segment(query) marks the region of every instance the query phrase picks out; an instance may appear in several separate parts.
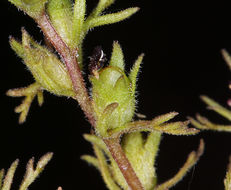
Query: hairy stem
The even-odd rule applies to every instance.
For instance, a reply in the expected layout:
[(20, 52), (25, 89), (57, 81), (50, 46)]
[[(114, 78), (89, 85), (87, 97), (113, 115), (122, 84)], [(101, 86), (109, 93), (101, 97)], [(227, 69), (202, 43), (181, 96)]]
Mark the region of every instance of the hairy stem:
[(82, 109), (89, 120), (90, 123), (94, 126), (95, 123), (94, 114), (92, 107), (91, 99), (89, 97), (84, 81), (81, 71), (77, 62), (77, 58), (76, 56), (77, 52), (72, 52), (66, 44), (58, 34), (52, 25), (46, 14), (44, 13), (36, 21), (42, 30), (44, 34), (60, 55), (64, 61), (66, 65), (69, 74), (72, 82), (73, 88), (76, 94), (76, 98)]
[[(87, 91), (81, 71), (77, 62), (76, 52), (71, 51), (67, 45), (58, 34), (52, 25), (46, 14), (44, 12), (36, 21), (42, 30), (49, 42), (53, 45), (56, 50), (60, 55), (64, 61), (66, 65), (69, 74), (72, 82), (73, 88), (76, 94), (76, 99), (80, 105), (86, 116), (93, 127), (95, 127), (95, 122), (94, 113), (92, 107), (92, 103)], [(124, 153), (121, 147), (118, 139), (112, 139), (108, 140), (104, 140), (104, 141), (116, 162), (129, 186), (133, 190), (144, 190), (141, 183), (136, 175), (136, 174)]]
[(108, 148), (111, 153), (112, 156), (116, 162), (127, 183), (129, 187), (133, 190), (144, 190), (140, 181), (132, 167), (126, 156), (123, 151), (121, 146), (119, 142), (119, 138), (113, 138), (109, 139), (104, 139), (104, 141)]

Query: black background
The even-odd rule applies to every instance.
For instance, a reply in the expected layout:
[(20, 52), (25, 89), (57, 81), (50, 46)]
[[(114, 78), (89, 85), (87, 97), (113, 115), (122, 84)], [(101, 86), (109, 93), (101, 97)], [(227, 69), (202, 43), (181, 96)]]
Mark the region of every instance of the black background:
[[(175, 119), (185, 120), (187, 116), (193, 116), (199, 112), (216, 122), (230, 124), (216, 114), (206, 110), (206, 106), (199, 100), (199, 95), (205, 94), (225, 105), (227, 100), (231, 96), (228, 86), (231, 75), (220, 54), (220, 49), (225, 48), (231, 51), (231, 12), (228, 5), (221, 1), (215, 1), (206, 5), (196, 2), (178, 3), (170, 4), (165, 2), (118, 0), (108, 11), (117, 11), (130, 6), (138, 6), (142, 9), (131, 18), (121, 23), (94, 29), (89, 33), (85, 41), (85, 58), (89, 56), (94, 46), (101, 45), (109, 58), (113, 40), (118, 40), (123, 47), (128, 70), (138, 55), (144, 51), (145, 55), (144, 62), (138, 85), (138, 110), (150, 119), (158, 115), (172, 111), (177, 111), (181, 114)], [(45, 104), (40, 108), (34, 100), (25, 124), (21, 125), (17, 123), (18, 117), (13, 111), (14, 107), (20, 103), (21, 99), (4, 96), (7, 89), (29, 85), (34, 80), (29, 72), (8, 45), (8, 36), (12, 35), (20, 39), (20, 29), (23, 25), (36, 40), (41, 41), (42, 37), (40, 30), (29, 17), (20, 12), (6, 0), (1, 0), (0, 4), (1, 40), (1, 57), (0, 70), (1, 84), (0, 101), (1, 118), (0, 139), (0, 168), (8, 168), (16, 158), (20, 158), (20, 164), (16, 172), (13, 189), (17, 189), (24, 172), (26, 163), (32, 156), (38, 158), (48, 151), (54, 152), (54, 157), (38, 180), (30, 188), (35, 190), (42, 189), (55, 189), (61, 185), (65, 190), (78, 189), (106, 189), (97, 170), (79, 159), (82, 154), (92, 154), (91, 145), (82, 138), (82, 133), (88, 133), (91, 129), (79, 107), (73, 100), (62, 97), (57, 97), (45, 92)], [(157, 160), (157, 171), (160, 183), (172, 177), (183, 164), (186, 159), (188, 153), (197, 148), (200, 137), (205, 140), (206, 148), (203, 156), (194, 169), (177, 185), (172, 189), (185, 190), (224, 189), (223, 184), (228, 158), (231, 153), (231, 133), (203, 132), (196, 136), (175, 136), (163, 135), (160, 151)], [(88, 12), (95, 5), (96, 1), (88, 0)]]

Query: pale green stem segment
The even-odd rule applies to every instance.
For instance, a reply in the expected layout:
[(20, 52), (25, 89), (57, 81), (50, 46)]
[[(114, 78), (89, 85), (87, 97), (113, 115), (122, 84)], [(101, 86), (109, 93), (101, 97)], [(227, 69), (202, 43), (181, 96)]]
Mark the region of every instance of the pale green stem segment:
[(186, 162), (185, 163), (175, 176), (162, 184), (158, 185), (154, 190), (165, 190), (170, 188), (177, 184), (186, 174), (197, 162), (202, 154), (203, 154), (204, 148), (204, 143), (201, 139), (199, 147), (196, 153), (195, 151), (194, 151), (190, 153), (188, 157)]
[(210, 98), (206, 96), (201, 96), (201, 99), (209, 106), (208, 108), (216, 112), (226, 118), (231, 121), (231, 111), (227, 109), (220, 105), (216, 102)]
[(225, 190), (231, 190), (231, 155), (229, 158), (229, 163), (227, 169), (226, 176), (224, 180), (224, 182)]

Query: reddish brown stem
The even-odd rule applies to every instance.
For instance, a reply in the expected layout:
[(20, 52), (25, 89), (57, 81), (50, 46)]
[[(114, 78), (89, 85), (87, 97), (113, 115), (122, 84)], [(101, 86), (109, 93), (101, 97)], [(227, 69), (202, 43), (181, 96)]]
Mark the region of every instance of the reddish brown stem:
[(123, 151), (119, 141), (119, 138), (112, 138), (110, 139), (104, 139), (104, 141), (108, 148), (111, 153), (112, 156), (116, 162), (127, 183), (129, 187), (133, 190), (144, 190), (140, 181), (132, 167), (126, 156)]
[(95, 123), (95, 122), (91, 101), (87, 92), (82, 74), (77, 62), (76, 53), (72, 52), (66, 44), (58, 34), (50, 22), (47, 15), (44, 13), (36, 20), (41, 29), (46, 37), (60, 55), (64, 61), (66, 65), (69, 74), (72, 82), (73, 88), (76, 94), (76, 98), (82, 109), (89, 120), (89, 121), (94, 127)]
[[(76, 56), (74, 52), (70, 50), (70, 49), (58, 34), (50, 22), (46, 14), (44, 13), (36, 20), (43, 32), (46, 37), (60, 55), (64, 61), (73, 84), (73, 88), (76, 94), (76, 98), (81, 107), (92, 126), (94, 127), (96, 126), (93, 109), (92, 108), (91, 100), (89, 97), (84, 81), (81, 71), (78, 65)], [(104, 141), (112, 155), (114, 159), (117, 163), (120, 170), (128, 184), (129, 187), (133, 190), (144, 190), (141, 183), (136, 175), (136, 174), (124, 153), (121, 147), (118, 139), (108, 139)]]

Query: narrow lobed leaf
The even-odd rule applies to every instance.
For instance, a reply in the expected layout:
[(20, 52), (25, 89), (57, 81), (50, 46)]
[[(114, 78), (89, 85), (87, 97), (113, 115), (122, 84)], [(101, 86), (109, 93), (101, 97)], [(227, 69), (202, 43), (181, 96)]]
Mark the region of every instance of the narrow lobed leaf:
[(19, 162), (18, 158), (16, 161), (14, 161), (8, 170), (3, 182), (3, 184), (1, 190), (10, 190), (11, 185), (13, 180), (14, 174)]
[(195, 151), (194, 151), (190, 153), (185, 163), (175, 176), (162, 184), (158, 185), (155, 189), (156, 190), (165, 190), (170, 188), (177, 184), (186, 174), (197, 162), (202, 154), (203, 154), (204, 150), (204, 142), (202, 138), (200, 141), (199, 147), (196, 153)]
[(177, 112), (172, 112), (158, 116), (153, 119), (152, 119), (151, 123), (153, 124), (151, 125), (158, 125), (163, 124), (163, 123), (168, 121), (172, 119), (177, 115), (180, 113)]
[(99, 170), (100, 170), (99, 163), (98, 159), (96, 157), (88, 155), (84, 155), (80, 157), (82, 158), (81, 159), (85, 161), (89, 164), (94, 166), (95, 167)]
[(35, 171), (37, 171), (39, 173), (42, 171), (47, 164), (52, 158), (53, 157), (53, 153), (51, 152), (48, 153), (41, 157), (37, 164)]
[(126, 19), (138, 11), (140, 9), (137, 7), (133, 7), (135, 8), (129, 8), (119, 12), (110, 14), (103, 15), (95, 18), (90, 19), (86, 24), (85, 27), (85, 33), (90, 29), (98, 26), (110, 24), (122, 21), (122, 20)]
[(231, 57), (229, 53), (224, 49), (222, 49), (221, 52), (222, 55), (230, 70), (231, 70)]
[(73, 48), (76, 48), (77, 44), (78, 46), (80, 42), (81, 44), (82, 39), (84, 36), (83, 28), (84, 24), (86, 8), (86, 0), (75, 0), (74, 8), (73, 23), (72, 28), (72, 32)]
[(89, 16), (88, 19), (89, 19), (99, 16), (102, 12), (103, 11), (107, 8), (116, 1), (114, 0), (99, 0), (99, 2), (97, 6), (96, 7)]
[(207, 130), (211, 130), (222, 131), (231, 132), (231, 125), (227, 125), (215, 124), (211, 122), (206, 118), (198, 114), (197, 113), (196, 118), (199, 121), (197, 121), (191, 118), (189, 119), (191, 120), (193, 125), (198, 128), (200, 129)]
[(42, 171), (46, 165), (51, 159), (53, 155), (53, 153), (48, 153), (43, 156), (42, 156), (38, 162), (35, 171), (34, 168), (34, 158), (30, 159), (28, 162), (26, 170), (26, 173), (22, 182), (19, 190), (24, 190), (28, 189), (28, 188), (35, 180)]
[(132, 84), (132, 94), (135, 95), (136, 85), (137, 78), (140, 68), (140, 66), (142, 62), (144, 55), (145, 54), (141, 54), (135, 62), (133, 67), (131, 71), (130, 70), (129, 78)]
[(225, 190), (231, 190), (231, 155), (229, 158), (229, 163), (227, 169), (226, 176), (224, 180), (224, 182)]
[(216, 102), (210, 98), (206, 96), (201, 96), (201, 98), (208, 106), (209, 104), (209, 109), (210, 109), (218, 113), (224, 117), (231, 121), (231, 111), (227, 109), (220, 105)]
[(115, 182), (110, 171), (110, 169), (104, 154), (102, 150), (98, 147), (96, 145), (92, 146), (94, 147), (94, 151), (98, 159), (100, 168), (101, 174), (103, 178), (105, 183), (109, 190), (121, 190)]
[(11, 36), (9, 38), (9, 42), (11, 47), (16, 53), (20, 58), (24, 59), (24, 50), (22, 44), (16, 40), (16, 39)]
[(125, 65), (124, 61), (124, 57), (121, 46), (120, 45), (117, 41), (114, 41), (113, 44), (113, 48), (111, 57), (109, 65), (112, 66), (120, 68), (123, 72), (124, 71), (124, 67)]
[(94, 145), (98, 146), (100, 148), (106, 152), (108, 152), (107, 148), (105, 144), (102, 140), (103, 139), (101, 139), (98, 137), (94, 135), (88, 134), (84, 134), (83, 136), (85, 140), (86, 140)]
[(0, 172), (0, 189), (1, 189), (4, 176), (4, 169), (1, 169)]

